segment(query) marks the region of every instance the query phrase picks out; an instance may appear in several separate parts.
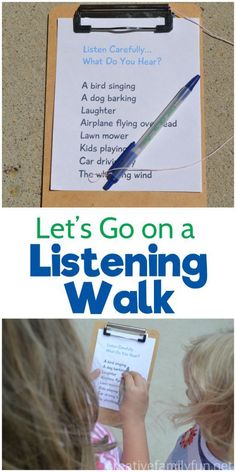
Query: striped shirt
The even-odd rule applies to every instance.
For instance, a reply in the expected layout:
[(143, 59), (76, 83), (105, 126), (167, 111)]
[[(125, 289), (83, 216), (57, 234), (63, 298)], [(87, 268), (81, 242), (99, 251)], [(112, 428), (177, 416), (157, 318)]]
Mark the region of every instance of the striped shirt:
[[(130, 467), (124, 464), (122, 464), (120, 460), (121, 456), (121, 451), (117, 446), (109, 451), (101, 452), (103, 453), (96, 454), (96, 470), (116, 470), (125, 469), (130, 470)], [(108, 444), (115, 442), (114, 438), (109, 430), (106, 429), (102, 424), (96, 423), (95, 427), (92, 433), (92, 442), (95, 443), (100, 441), (106, 436), (108, 436)]]

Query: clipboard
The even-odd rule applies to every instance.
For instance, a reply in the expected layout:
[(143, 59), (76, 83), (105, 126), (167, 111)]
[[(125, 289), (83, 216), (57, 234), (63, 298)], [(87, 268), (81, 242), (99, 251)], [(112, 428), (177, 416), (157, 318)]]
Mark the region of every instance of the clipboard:
[[(106, 192), (101, 189), (101, 191), (72, 191), (50, 190), (52, 158), (52, 143), (55, 87), (57, 48), (57, 22), (58, 18), (74, 18), (75, 13), (79, 5), (70, 4), (56, 6), (49, 14), (48, 29), (47, 64), (46, 89), (45, 110), (44, 141), (43, 177), (42, 190), (42, 206), (45, 207), (203, 207), (207, 206), (206, 175), (206, 168), (205, 161), (202, 159), (202, 192), (184, 192), (134, 191), (130, 192), (126, 191)], [(203, 58), (203, 34), (199, 29), (200, 39), (200, 67), (201, 79), (200, 83), (201, 91), (201, 131), (202, 135), (201, 150), (201, 155), (205, 157), (205, 128), (204, 105), (204, 81)], [(171, 3), (170, 6), (173, 13), (175, 12), (175, 7), (184, 16), (201, 18), (201, 12), (200, 8), (194, 4), (186, 3)], [(108, 4), (110, 13), (116, 11), (117, 5)], [(90, 5), (91, 11), (90, 17), (93, 17), (93, 9), (96, 5)], [(131, 5), (125, 4), (126, 9)], [(149, 4), (153, 6), (159, 4)], [(142, 7), (146, 8), (145, 4)]]
[[(128, 325), (117, 323), (111, 322), (99, 321), (95, 323), (90, 344), (88, 356), (88, 361), (90, 372), (91, 368), (97, 340), (97, 337), (99, 330), (103, 330), (103, 336), (116, 336), (118, 337), (131, 339), (135, 342), (142, 343), (144, 350), (145, 348), (145, 342), (147, 337), (155, 339), (155, 344), (154, 346), (151, 364), (149, 370), (147, 381), (148, 385), (150, 385), (151, 380), (156, 359), (159, 344), (159, 340), (160, 336), (158, 331), (154, 329), (139, 328)], [(119, 427), (122, 425), (119, 412), (111, 409), (100, 407), (99, 410), (99, 416), (98, 421), (103, 424), (115, 427)]]

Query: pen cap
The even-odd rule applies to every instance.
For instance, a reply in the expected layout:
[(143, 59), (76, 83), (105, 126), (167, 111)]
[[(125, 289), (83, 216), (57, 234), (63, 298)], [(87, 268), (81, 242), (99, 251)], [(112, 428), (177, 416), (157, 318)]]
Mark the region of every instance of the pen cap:
[(200, 75), (197, 75), (191, 79), (186, 85), (185, 87), (189, 89), (191, 92), (199, 80), (200, 79)]

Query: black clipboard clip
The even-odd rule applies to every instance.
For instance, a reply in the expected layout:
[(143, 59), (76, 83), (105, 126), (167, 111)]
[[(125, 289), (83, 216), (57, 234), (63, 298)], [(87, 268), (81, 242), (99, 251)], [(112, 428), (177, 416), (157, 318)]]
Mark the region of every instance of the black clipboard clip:
[[(121, 33), (143, 31), (141, 32), (152, 31), (155, 33), (165, 33), (170, 32), (173, 28), (173, 17), (174, 15), (170, 8), (169, 4), (157, 4), (116, 4), (110, 5), (106, 4), (96, 5), (92, 4), (84, 5), (80, 5), (76, 11), (73, 18), (73, 29), (75, 33), (106, 32)], [(105, 28), (93, 27), (90, 25), (82, 25), (81, 22), (83, 18), (151, 18), (164, 18), (164, 25), (157, 25), (153, 27), (109, 27)]]
[(147, 337), (147, 332), (145, 328), (139, 328), (131, 326), (124, 325), (116, 323), (108, 322), (104, 328), (103, 330), (103, 334), (107, 336), (112, 336), (123, 337), (123, 338), (135, 340), (139, 342), (143, 343), (146, 341)]

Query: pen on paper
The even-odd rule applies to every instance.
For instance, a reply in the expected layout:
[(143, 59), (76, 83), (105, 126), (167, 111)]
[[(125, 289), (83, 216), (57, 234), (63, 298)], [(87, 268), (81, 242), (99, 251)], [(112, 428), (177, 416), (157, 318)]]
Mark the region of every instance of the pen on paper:
[[(122, 376), (121, 379), (119, 389), (119, 395), (118, 402), (119, 406), (120, 406), (123, 400), (124, 394), (124, 387), (125, 389), (124, 383), (124, 379)], [(129, 367), (127, 367), (124, 372), (129, 372)]]
[(109, 190), (114, 184), (118, 182), (125, 172), (133, 163), (138, 156), (163, 126), (170, 117), (177, 109), (183, 102), (192, 91), (195, 86), (200, 79), (200, 75), (196, 75), (183, 87), (179, 91), (171, 101), (155, 120), (153, 123), (142, 136), (137, 143), (133, 142), (129, 144), (129, 145), (112, 165), (109, 169), (107, 173), (107, 181), (102, 189)]

